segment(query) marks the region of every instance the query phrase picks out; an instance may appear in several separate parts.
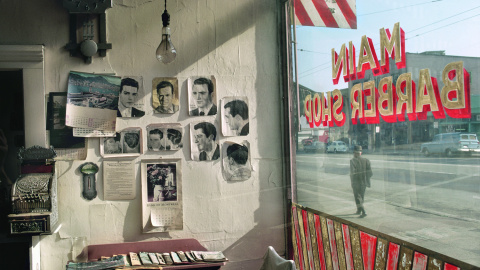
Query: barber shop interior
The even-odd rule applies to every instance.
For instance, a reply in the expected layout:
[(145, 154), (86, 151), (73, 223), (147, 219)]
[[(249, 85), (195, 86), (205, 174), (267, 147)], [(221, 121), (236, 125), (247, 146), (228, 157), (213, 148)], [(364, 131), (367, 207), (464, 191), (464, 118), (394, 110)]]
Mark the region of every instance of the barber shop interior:
[(161, 269), (284, 270), (480, 270), (480, 49), (480, 4), (475, 0), (391, 0), (0, 0), (0, 269), (41, 270)]

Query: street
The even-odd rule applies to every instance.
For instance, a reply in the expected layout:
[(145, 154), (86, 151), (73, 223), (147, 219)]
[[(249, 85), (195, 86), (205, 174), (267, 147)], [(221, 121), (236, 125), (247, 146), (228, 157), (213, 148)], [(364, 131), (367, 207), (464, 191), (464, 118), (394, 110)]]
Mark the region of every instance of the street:
[(363, 219), (353, 214), (356, 210), (349, 178), (349, 160), (354, 156), (350, 153), (344, 154), (310, 154), (298, 153), (296, 162), (297, 196), (299, 204), (333, 215), (370, 228), (480, 267), (480, 157), (475, 156), (469, 157), (461, 156), (448, 158), (444, 157), (426, 157), (419, 155), (391, 155), (367, 154), (361, 155), (370, 160), (373, 172), (371, 188), (367, 188), (365, 196), (365, 206), (368, 216)]

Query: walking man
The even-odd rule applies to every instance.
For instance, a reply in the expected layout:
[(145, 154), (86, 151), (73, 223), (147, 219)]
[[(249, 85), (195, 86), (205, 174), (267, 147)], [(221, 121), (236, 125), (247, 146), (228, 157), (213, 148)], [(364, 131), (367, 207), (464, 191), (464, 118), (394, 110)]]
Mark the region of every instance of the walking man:
[(367, 215), (364, 208), (364, 196), (366, 188), (371, 186), (370, 179), (373, 174), (371, 169), (370, 162), (368, 159), (361, 157), (362, 151), (362, 146), (355, 146), (354, 151), (354, 157), (350, 161), (350, 174), (351, 184), (357, 209), (356, 214), (360, 214), (361, 219)]

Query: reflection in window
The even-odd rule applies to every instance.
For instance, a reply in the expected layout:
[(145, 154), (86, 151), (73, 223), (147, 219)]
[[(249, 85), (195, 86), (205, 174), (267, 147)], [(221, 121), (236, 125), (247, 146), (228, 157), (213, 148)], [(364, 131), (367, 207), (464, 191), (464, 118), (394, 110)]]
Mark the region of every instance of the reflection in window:
[[(474, 1), (462, 1), (462, 5), (447, 1), (424, 2), (412, 1), (373, 1), (357, 0), (358, 30), (334, 29), (296, 26), (296, 33), (300, 131), (296, 135), (296, 196), (299, 204), (351, 221), (474, 265), (480, 266), (480, 168), (480, 85), (479, 74), (480, 60), (479, 39), (473, 33), (479, 33), (478, 4)], [(355, 48), (355, 57), (349, 67), (359, 69), (363, 36), (370, 38), (377, 58), (381, 63), (380, 39), (382, 28), (392, 31), (397, 22), (405, 34), (405, 67), (398, 67), (390, 52), (388, 73), (378, 74), (370, 66), (363, 76), (345, 76), (341, 68), (338, 85), (333, 83), (332, 50), (338, 54), (343, 44), (351, 53), (350, 40)], [(373, 173), (371, 187), (366, 189), (364, 206), (368, 216), (362, 218), (357, 214), (350, 176), (350, 164), (355, 146), (362, 146), (362, 156), (370, 160)], [(458, 88), (463, 86), (459, 91), (441, 90), (445, 88)], [(345, 119), (343, 123), (334, 117), (342, 115)], [(352, 59), (345, 57), (345, 64)], [(353, 71), (345, 75), (356, 75)], [(387, 97), (382, 99), (382, 91)], [(401, 98), (408, 100), (402, 104)]]

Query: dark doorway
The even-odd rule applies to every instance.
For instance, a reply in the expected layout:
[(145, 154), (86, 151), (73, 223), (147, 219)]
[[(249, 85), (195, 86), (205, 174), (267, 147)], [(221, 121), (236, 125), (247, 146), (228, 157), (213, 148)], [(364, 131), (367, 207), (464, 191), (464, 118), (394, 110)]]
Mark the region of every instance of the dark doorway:
[(15, 71), (0, 71), (0, 92), (2, 93), (0, 101), (0, 128), (4, 133), (7, 139), (8, 145), (8, 151), (4, 166), (6, 172), (13, 183), (18, 176), (17, 155), (19, 148), (25, 145), (24, 121), (23, 88), (23, 77), (22, 70), (17, 70)]
[[(1, 95), (0, 102), (0, 130), (4, 133), (8, 147), (7, 153), (0, 156), (0, 169), (2, 165), (9, 180), (5, 179), (5, 175), (0, 174), (0, 260), (2, 265), (2, 269), (30, 269), (29, 252), (31, 241), (31, 236), (10, 236), (9, 231), (8, 219), (7, 217), (10, 212), (11, 201), (9, 181), (13, 182), (17, 179), (19, 172), (17, 154), (19, 149), (25, 145), (24, 112), (23, 77), (22, 70), (7, 71), (3, 70), (0, 73), (0, 91)], [(1, 160), (5, 155), (5, 161)]]

